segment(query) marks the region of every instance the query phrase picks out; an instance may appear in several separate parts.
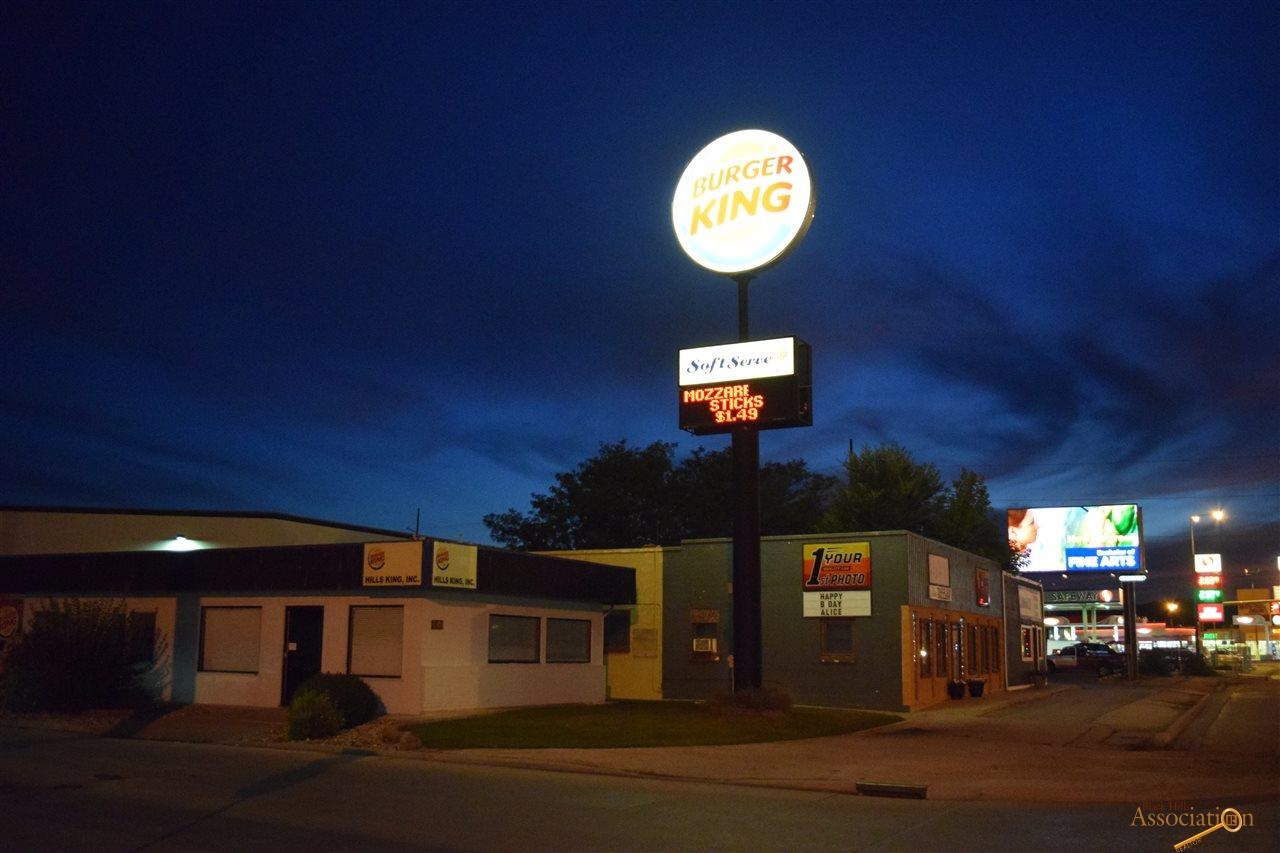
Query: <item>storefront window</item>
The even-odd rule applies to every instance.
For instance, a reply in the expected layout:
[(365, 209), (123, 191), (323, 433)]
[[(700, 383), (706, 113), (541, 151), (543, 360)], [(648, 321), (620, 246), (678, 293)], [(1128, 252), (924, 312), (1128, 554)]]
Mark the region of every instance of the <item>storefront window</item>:
[(631, 611), (627, 609), (617, 609), (606, 612), (604, 620), (604, 650), (608, 653), (629, 653), (631, 649)]
[(590, 663), (590, 649), (591, 641), (590, 622), (586, 620), (547, 618), (547, 640), (546, 659), (548, 663)]
[(539, 651), (540, 639), (540, 620), (536, 617), (515, 616), (491, 614), (489, 624), (489, 641), (488, 662), (493, 663), (538, 663), (540, 659)]
[(920, 634), (919, 650), (917, 655), (920, 677), (931, 677), (933, 673), (932, 656), (933, 656), (934, 640), (933, 621), (925, 619), (919, 622)]
[(933, 664), (934, 674), (938, 677), (945, 677), (948, 672), (950, 657), (948, 653), (948, 627), (946, 621), (936, 619), (933, 623), (934, 629), (934, 639)]

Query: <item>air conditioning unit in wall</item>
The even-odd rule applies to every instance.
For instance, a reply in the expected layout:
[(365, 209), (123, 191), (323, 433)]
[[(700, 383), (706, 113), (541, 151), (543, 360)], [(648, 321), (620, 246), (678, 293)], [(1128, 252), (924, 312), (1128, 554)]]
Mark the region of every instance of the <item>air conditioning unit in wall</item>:
[(693, 638), (693, 652), (700, 652), (715, 653), (717, 650), (717, 640), (714, 638)]

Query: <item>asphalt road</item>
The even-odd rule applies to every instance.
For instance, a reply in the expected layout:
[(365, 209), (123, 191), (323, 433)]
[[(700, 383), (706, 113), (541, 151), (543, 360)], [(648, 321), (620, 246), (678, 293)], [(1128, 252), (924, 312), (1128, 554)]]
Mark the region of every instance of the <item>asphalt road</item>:
[[(1167, 803), (1078, 806), (896, 800), (829, 794), (440, 764), (428, 761), (255, 748), (79, 737), (0, 727), (0, 850), (522, 850), (833, 850), (852, 851), (985, 850), (1002, 847), (1026, 850), (1168, 850), (1195, 830), (1134, 825), (1134, 808), (1168, 810)], [(1198, 846), (1201, 851), (1271, 850), (1280, 818), (1280, 802), (1275, 796), (1261, 802), (1174, 804), (1182, 812), (1232, 805), (1247, 813), (1253, 824), (1231, 835), (1221, 830)]]

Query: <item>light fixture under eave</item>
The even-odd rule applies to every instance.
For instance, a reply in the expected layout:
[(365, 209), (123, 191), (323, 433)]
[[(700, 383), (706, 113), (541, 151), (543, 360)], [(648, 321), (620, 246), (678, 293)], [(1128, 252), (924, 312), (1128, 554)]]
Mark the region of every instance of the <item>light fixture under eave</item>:
[(197, 550), (206, 547), (204, 543), (197, 540), (190, 539), (178, 533), (173, 539), (164, 542), (161, 546), (161, 550), (176, 552), (185, 552)]

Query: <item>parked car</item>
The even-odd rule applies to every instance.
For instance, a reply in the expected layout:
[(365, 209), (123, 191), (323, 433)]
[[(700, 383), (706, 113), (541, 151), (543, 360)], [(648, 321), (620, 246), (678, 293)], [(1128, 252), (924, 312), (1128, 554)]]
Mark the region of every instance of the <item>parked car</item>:
[(1125, 668), (1125, 656), (1108, 645), (1096, 642), (1080, 642), (1055, 651), (1048, 655), (1046, 659), (1048, 670), (1051, 674), (1060, 669), (1091, 669), (1101, 676), (1106, 676)]
[(1139, 670), (1141, 674), (1165, 676), (1177, 674), (1194, 675), (1211, 675), (1213, 671), (1200, 655), (1192, 650), (1184, 649), (1160, 648), (1158, 649), (1142, 649), (1139, 654)]

